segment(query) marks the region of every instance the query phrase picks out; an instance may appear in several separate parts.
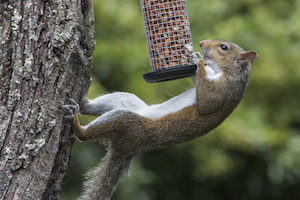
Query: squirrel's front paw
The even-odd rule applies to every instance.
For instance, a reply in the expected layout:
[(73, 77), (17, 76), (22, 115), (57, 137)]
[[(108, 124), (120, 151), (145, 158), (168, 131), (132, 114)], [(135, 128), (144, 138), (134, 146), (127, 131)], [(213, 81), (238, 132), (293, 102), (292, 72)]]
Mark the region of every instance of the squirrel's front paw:
[(201, 74), (205, 74), (205, 63), (203, 59), (199, 59), (197, 63), (195, 64), (197, 64), (197, 68), (196, 73), (197, 75)]
[(202, 60), (201, 54), (198, 52), (193, 52), (192, 55), (192, 59), (193, 63), (197, 64), (198, 63)]
[(62, 109), (63, 107), (68, 113), (69, 114), (64, 117), (67, 119), (73, 119), (75, 118), (75, 114), (76, 115), (80, 112), (80, 108), (78, 104), (75, 100), (71, 99), (69, 99), (71, 103), (70, 105), (62, 105)]
[(193, 64), (197, 64), (198, 63), (201, 58), (202, 60), (201, 54), (199, 52), (195, 52), (194, 53), (193, 48), (192, 46), (188, 44), (189, 45), (185, 45), (185, 48), (188, 59), (188, 63), (189, 62)]

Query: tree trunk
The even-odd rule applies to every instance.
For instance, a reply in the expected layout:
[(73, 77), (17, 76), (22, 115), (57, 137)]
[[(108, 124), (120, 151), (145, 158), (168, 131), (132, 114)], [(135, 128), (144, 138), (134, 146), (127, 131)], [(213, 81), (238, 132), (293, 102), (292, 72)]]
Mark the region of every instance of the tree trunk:
[(24, 1), (2, 0), (0, 4), (0, 199), (57, 199), (65, 176), (70, 156), (73, 141), (70, 130), (70, 123), (64, 119), (64, 112), (60, 105), (66, 104), (69, 98), (73, 98), (78, 101), (88, 86), (90, 77), (90, 69), (94, 44), (93, 36), (94, 32), (94, 20), (92, 4), (90, 0), (71, 0), (67, 1), (61, 0), (28, 0)]

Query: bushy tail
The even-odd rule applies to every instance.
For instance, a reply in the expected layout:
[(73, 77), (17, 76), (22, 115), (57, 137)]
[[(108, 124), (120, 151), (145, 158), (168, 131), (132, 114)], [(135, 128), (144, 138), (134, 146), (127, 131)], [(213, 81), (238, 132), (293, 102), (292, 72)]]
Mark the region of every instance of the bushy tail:
[(109, 200), (111, 197), (120, 179), (124, 173), (128, 170), (130, 163), (132, 157), (128, 157), (117, 155), (113, 151), (109, 150), (99, 166), (97, 167), (88, 174), (88, 180), (84, 184), (84, 189), (82, 195), (77, 200)]

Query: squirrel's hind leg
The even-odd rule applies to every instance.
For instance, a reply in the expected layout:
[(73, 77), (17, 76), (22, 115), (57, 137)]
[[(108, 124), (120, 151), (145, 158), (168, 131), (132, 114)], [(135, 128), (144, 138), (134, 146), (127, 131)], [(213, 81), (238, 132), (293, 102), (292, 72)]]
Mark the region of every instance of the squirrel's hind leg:
[(76, 130), (77, 137), (81, 140), (97, 140), (104, 139), (113, 140), (119, 137), (118, 133), (121, 131), (124, 132), (132, 125), (122, 122), (126, 122), (130, 118), (132, 122), (137, 121), (140, 116), (128, 110), (115, 110), (109, 111), (97, 118), (87, 125), (81, 127), (78, 115), (79, 111), (79, 106), (75, 101), (71, 100), (72, 104), (70, 105), (65, 105), (61, 106), (70, 113), (64, 117), (68, 119), (73, 119), (73, 126)]
[[(76, 127), (77, 127), (79, 139), (84, 140), (97, 140), (102, 139), (115, 140), (116, 138), (120, 138), (120, 134), (119, 133), (124, 133), (128, 131), (127, 129), (133, 125), (131, 124), (124, 123), (129, 120), (133, 123), (137, 121), (141, 117), (136, 114), (128, 110), (113, 110), (105, 113), (87, 125), (83, 127), (81, 127), (83, 131), (81, 131), (79, 123), (75, 116), (74, 125)], [(122, 137), (126, 136), (123, 134)]]
[(80, 123), (78, 115), (80, 110), (79, 106), (75, 100), (71, 99), (70, 100), (72, 104), (68, 105), (63, 105), (62, 108), (64, 108), (68, 113), (69, 114), (64, 117), (67, 119), (72, 119), (73, 121), (73, 125), (76, 130), (77, 135), (80, 140), (82, 140), (82, 136), (86, 134), (85, 133), (84, 127), (81, 126)]

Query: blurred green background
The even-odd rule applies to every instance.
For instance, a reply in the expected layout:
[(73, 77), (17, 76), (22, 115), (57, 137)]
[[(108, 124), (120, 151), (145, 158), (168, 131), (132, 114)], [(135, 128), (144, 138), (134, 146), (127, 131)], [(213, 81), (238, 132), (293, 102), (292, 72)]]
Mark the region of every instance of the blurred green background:
[[(245, 96), (240, 105), (224, 123), (210, 133), (193, 141), (167, 148), (153, 151), (136, 156), (132, 162), (130, 175), (122, 179), (112, 199), (119, 200), (216, 200), (222, 199), (239, 200), (269, 200), (300, 199), (300, 50), (300, 0), (187, 0), (187, 4), (195, 49), (199, 51), (198, 42), (204, 39), (217, 38), (235, 42), (247, 50), (256, 50), (261, 57), (254, 63), (250, 84)], [(150, 71), (149, 58), (139, 0), (95, 0), (94, 5), (96, 24), (95, 38), (97, 43), (94, 53), (93, 72), (93, 83), (90, 93), (90, 98), (114, 91), (124, 91), (134, 93), (148, 103), (159, 103), (192, 87), (192, 83), (189, 79), (153, 84), (146, 83), (142, 78), (142, 74)], [(75, 141), (68, 178), (62, 192), (62, 200), (74, 199), (80, 192), (85, 172), (98, 165), (105, 152), (105, 147), (96, 143)], [(87, 124), (91, 118), (81, 116), (82, 123)]]

